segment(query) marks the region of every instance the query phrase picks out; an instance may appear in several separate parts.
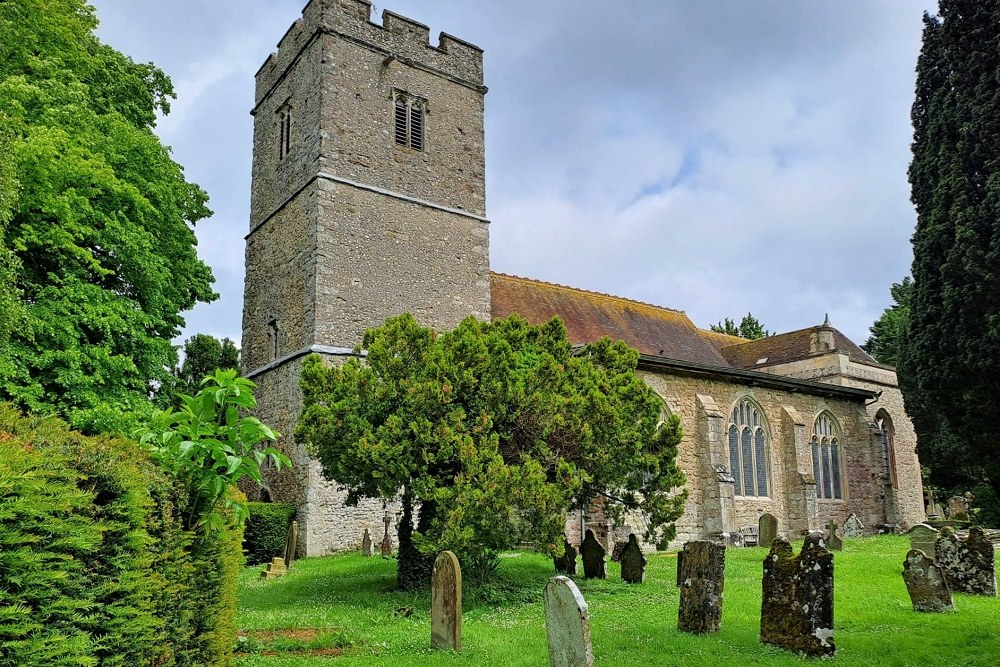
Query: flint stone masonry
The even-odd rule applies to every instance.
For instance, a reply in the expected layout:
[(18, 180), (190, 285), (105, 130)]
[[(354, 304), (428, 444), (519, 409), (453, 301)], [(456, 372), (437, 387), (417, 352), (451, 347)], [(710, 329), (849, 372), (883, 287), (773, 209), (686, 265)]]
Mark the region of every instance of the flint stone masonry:
[(644, 556), (635, 534), (631, 534), (627, 543), (621, 553), (621, 579), (627, 583), (641, 583), (644, 581), (645, 569), (647, 560)]
[(461, 652), (462, 602), (462, 584), (461, 569), (457, 558), (453, 552), (445, 551), (439, 554), (435, 561), (432, 572), (431, 591), (431, 647), (437, 649), (452, 649), (457, 652)]
[(780, 537), (775, 541), (763, 564), (763, 591), (761, 617), (761, 641), (811, 656), (833, 656), (835, 652), (833, 625), (833, 554), (827, 550), (823, 536), (812, 534), (806, 537), (800, 554), (796, 557), (789, 542)]
[(724, 585), (725, 545), (707, 541), (693, 541), (685, 544), (683, 551), (679, 553), (678, 585), (680, 589), (680, 598), (678, 616), (678, 630), (698, 634), (718, 632), (721, 626)]
[(760, 516), (758, 523), (758, 545), (770, 548), (772, 542), (778, 535), (778, 519), (770, 513), (765, 513)]
[(935, 555), (935, 544), (939, 534), (938, 530), (926, 524), (919, 524), (909, 529), (905, 534), (909, 537), (910, 541), (911, 549), (918, 550), (933, 558)]
[(935, 544), (935, 561), (942, 569), (951, 590), (974, 595), (997, 596), (994, 553), (994, 546), (979, 526), (973, 526), (969, 531), (969, 537), (964, 540), (960, 539), (950, 527), (943, 528)]
[(556, 572), (561, 574), (573, 576), (576, 574), (576, 565), (577, 551), (568, 541), (564, 541), (564, 554), (559, 557), (554, 557), (553, 561)]
[(911, 549), (907, 554), (904, 562), (902, 575), (912, 602), (914, 611), (923, 612), (942, 612), (954, 610), (954, 605), (951, 593), (943, 571), (932, 559), (919, 550)]
[(549, 655), (551, 667), (592, 667), (594, 663), (590, 634), (589, 609), (579, 590), (572, 580), (564, 576), (556, 576), (549, 580), (544, 590), (544, 601)]
[(597, 578), (602, 579), (606, 578), (606, 564), (605, 560), (606, 550), (597, 540), (594, 535), (593, 531), (587, 530), (585, 537), (580, 549), (583, 565), (585, 578)]

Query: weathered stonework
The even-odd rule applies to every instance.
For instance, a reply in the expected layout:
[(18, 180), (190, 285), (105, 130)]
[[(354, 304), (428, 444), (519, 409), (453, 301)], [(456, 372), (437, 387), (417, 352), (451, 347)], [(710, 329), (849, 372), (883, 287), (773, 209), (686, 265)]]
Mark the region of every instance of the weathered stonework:
[(720, 631), (721, 625), (724, 587), (725, 545), (706, 541), (692, 541), (684, 545), (684, 549), (678, 553), (678, 583), (680, 598), (678, 616), (678, 630), (699, 634)]
[(785, 540), (777, 538), (764, 561), (763, 589), (761, 619), (761, 641), (812, 656), (833, 656), (835, 652), (833, 625), (833, 554), (826, 549), (822, 535), (809, 535), (805, 540), (801, 553), (795, 557), (791, 545)]
[(973, 526), (970, 530), (967, 538), (963, 540), (949, 526), (943, 529), (936, 541), (934, 560), (941, 568), (952, 591), (961, 592), (973, 595), (997, 596), (995, 568), (994, 546), (979, 526)]
[(954, 610), (954, 605), (951, 593), (943, 571), (932, 559), (919, 550), (911, 549), (907, 554), (903, 566), (903, 578), (908, 590), (914, 610), (920, 612), (941, 612)]

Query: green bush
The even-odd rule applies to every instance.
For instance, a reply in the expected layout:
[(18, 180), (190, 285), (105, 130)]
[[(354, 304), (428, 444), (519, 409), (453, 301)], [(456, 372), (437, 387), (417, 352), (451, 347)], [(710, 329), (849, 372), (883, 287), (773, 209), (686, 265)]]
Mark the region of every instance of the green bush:
[(24, 418), (9, 406), (0, 405), (0, 653), (3, 663), (26, 667), (62, 665), (195, 667), (231, 665), (235, 633), (235, 577), (241, 565), (241, 530), (231, 521), (211, 542), (184, 528), (183, 517), (191, 502), (185, 489), (161, 471), (138, 443), (99, 437), (83, 437), (55, 418)]
[(247, 506), (249, 515), (245, 528), (243, 547), (248, 565), (270, 562), (272, 558), (283, 554), (289, 526), (295, 514), (295, 505), (282, 503), (249, 502)]

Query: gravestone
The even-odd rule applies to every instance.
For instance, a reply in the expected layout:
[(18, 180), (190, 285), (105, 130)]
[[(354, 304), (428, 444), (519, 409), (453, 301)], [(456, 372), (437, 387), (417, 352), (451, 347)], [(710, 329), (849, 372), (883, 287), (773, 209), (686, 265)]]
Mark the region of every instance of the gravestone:
[(431, 647), (438, 649), (451, 649), (461, 652), (462, 598), (462, 586), (461, 569), (457, 558), (452, 551), (443, 551), (437, 557), (432, 570), (431, 593)]
[(974, 595), (997, 596), (993, 545), (980, 527), (974, 526), (970, 529), (968, 538), (962, 541), (950, 526), (943, 529), (935, 544), (935, 561), (942, 569), (951, 590)]
[(811, 534), (806, 537), (800, 554), (796, 557), (788, 540), (777, 538), (763, 563), (763, 590), (761, 616), (761, 638), (763, 642), (812, 656), (833, 656), (835, 652), (833, 625), (833, 554), (826, 547), (824, 538), (820, 535)]
[(910, 540), (911, 549), (918, 550), (933, 558), (935, 555), (935, 543), (939, 534), (938, 530), (927, 524), (917, 524), (904, 533)]
[(708, 541), (692, 541), (686, 543), (679, 555), (683, 554), (683, 559), (679, 560), (678, 584), (680, 589), (680, 598), (678, 616), (678, 630), (699, 634), (719, 631), (721, 626), (726, 545)]
[(284, 575), (287, 571), (284, 559), (280, 557), (274, 557), (272, 560), (261, 573), (261, 578), (270, 579)]
[(580, 548), (580, 553), (582, 557), (584, 573), (584, 577), (589, 578), (597, 578), (602, 579), (606, 578), (606, 568), (605, 557), (606, 551), (602, 545), (598, 542), (592, 530), (588, 529), (586, 532), (585, 538)]
[(629, 535), (629, 539), (621, 555), (621, 576), (623, 581), (627, 583), (642, 583), (644, 580), (644, 576), (647, 560), (642, 552), (641, 548), (634, 533)]
[(365, 528), (361, 545), (361, 551), (364, 556), (369, 557), (374, 556), (374, 545), (368, 528)]
[(677, 587), (680, 587), (682, 583), (682, 578), (683, 564), (684, 552), (683, 550), (677, 553), (676, 578), (675, 583)]
[(391, 514), (387, 511), (385, 511), (383, 519), (384, 527), (384, 534), (380, 546), (380, 552), (383, 557), (388, 557), (392, 555), (393, 547), (389, 529), (392, 519)]
[(297, 550), (298, 526), (297, 521), (292, 521), (287, 534), (284, 557), (286, 568), (290, 570)]
[(564, 576), (556, 576), (549, 580), (544, 590), (544, 602), (549, 655), (551, 667), (592, 667), (594, 663), (590, 634), (589, 615), (589, 608), (573, 581)]
[(942, 612), (954, 610), (954, 606), (951, 593), (943, 571), (932, 559), (919, 550), (911, 549), (907, 554), (903, 565), (904, 569), (902, 574), (915, 611), (922, 612)]
[(864, 533), (864, 526), (855, 513), (851, 513), (843, 525), (843, 538), (853, 538), (862, 537)]
[(615, 541), (614, 543), (610, 560), (613, 562), (621, 562), (622, 554), (629, 542), (627, 540), (623, 541)]
[(772, 542), (778, 535), (778, 519), (769, 513), (765, 513), (759, 518), (758, 531), (758, 545), (763, 546), (770, 547)]
[(560, 557), (554, 557), (553, 560), (556, 572), (562, 574), (573, 576), (576, 574), (576, 565), (577, 551), (568, 541), (564, 541), (564, 554)]
[(843, 551), (843, 541), (841, 537), (837, 535), (839, 527), (836, 522), (831, 520), (827, 527), (828, 533), (826, 537), (826, 544), (828, 549), (832, 551)]
[(949, 519), (963, 521), (967, 521), (969, 518), (969, 505), (967, 499), (963, 496), (954, 496), (949, 499), (948, 506), (948, 513)]

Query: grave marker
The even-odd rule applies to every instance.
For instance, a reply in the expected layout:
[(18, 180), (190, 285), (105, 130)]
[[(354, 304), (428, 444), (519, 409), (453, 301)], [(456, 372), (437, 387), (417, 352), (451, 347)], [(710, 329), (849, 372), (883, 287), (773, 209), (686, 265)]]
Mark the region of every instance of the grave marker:
[(392, 555), (393, 547), (389, 529), (392, 519), (391, 515), (387, 509), (384, 513), (383, 521), (384, 525), (384, 535), (380, 545), (380, 552), (383, 557), (388, 557)]
[(855, 538), (863, 536), (864, 528), (864, 524), (859, 519), (856, 514), (851, 513), (843, 525), (843, 538)]
[(443, 551), (437, 557), (432, 570), (431, 593), (431, 647), (438, 649), (451, 649), (461, 652), (462, 598), (462, 585), (460, 564), (452, 551)]
[(605, 548), (598, 542), (592, 530), (588, 529), (586, 532), (585, 538), (580, 548), (580, 553), (582, 557), (585, 578), (597, 578), (602, 579), (606, 578)]
[(778, 519), (769, 513), (765, 513), (759, 518), (758, 531), (758, 545), (770, 548), (772, 542), (778, 535)]
[(922, 551), (928, 556), (932, 558), (935, 556), (935, 543), (939, 534), (938, 530), (927, 524), (917, 524), (903, 534), (909, 536), (911, 549)]
[(564, 576), (556, 576), (549, 580), (544, 590), (544, 601), (549, 654), (551, 667), (592, 667), (594, 663), (590, 634), (589, 615), (589, 608), (573, 581)]
[(286, 574), (286, 566), (283, 558), (279, 557), (274, 557), (271, 562), (267, 565), (265, 569), (261, 571), (261, 578), (270, 579)]
[(557, 573), (568, 575), (572, 576), (576, 574), (576, 565), (577, 551), (569, 542), (564, 540), (564, 554), (560, 557), (554, 557), (553, 562)]
[(835, 652), (833, 625), (833, 555), (826, 547), (824, 538), (820, 535), (811, 534), (806, 537), (800, 556), (795, 556), (789, 542), (782, 538), (776, 539), (764, 561), (763, 589), (761, 619), (761, 638), (763, 642), (812, 656), (833, 656)]
[(943, 529), (935, 544), (935, 561), (942, 569), (951, 590), (973, 595), (996, 596), (997, 594), (993, 544), (979, 526), (972, 526), (967, 539), (961, 540), (950, 526)]
[(638, 543), (636, 536), (633, 532), (629, 537), (628, 541), (621, 554), (621, 579), (627, 583), (642, 583), (644, 579), (645, 568), (647, 561)]
[(374, 556), (374, 545), (368, 528), (365, 528), (361, 545), (361, 551), (364, 556), (369, 557)]
[(943, 571), (932, 559), (919, 550), (911, 549), (907, 554), (903, 565), (904, 569), (902, 575), (908, 591), (914, 610), (920, 612), (942, 612), (954, 610), (953, 599)]
[(837, 530), (840, 528), (836, 522), (831, 520), (827, 526), (828, 532), (826, 539), (827, 548), (833, 551), (843, 551), (843, 541), (841, 537), (837, 535)]
[(286, 569), (290, 569), (296, 556), (298, 532), (298, 525), (297, 521), (292, 521), (287, 534), (284, 557)]
[(679, 554), (678, 585), (680, 589), (680, 598), (678, 614), (678, 630), (699, 634), (719, 631), (721, 626), (726, 545), (708, 541), (692, 541), (687, 543)]

